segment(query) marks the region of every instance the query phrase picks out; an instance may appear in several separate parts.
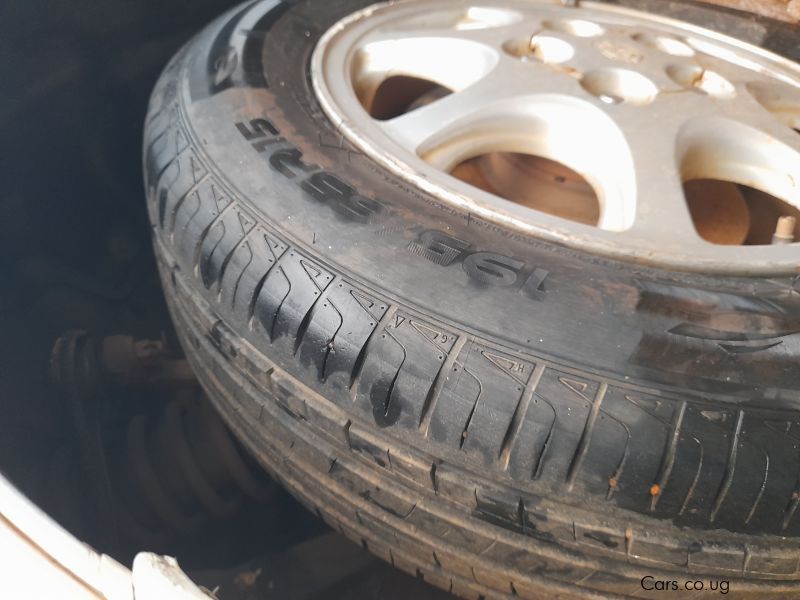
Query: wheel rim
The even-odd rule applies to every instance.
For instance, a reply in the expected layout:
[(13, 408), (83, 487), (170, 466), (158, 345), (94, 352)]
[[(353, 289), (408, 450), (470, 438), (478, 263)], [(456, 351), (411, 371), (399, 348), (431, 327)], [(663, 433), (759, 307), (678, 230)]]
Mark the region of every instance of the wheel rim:
[[(800, 211), (800, 66), (759, 48), (686, 23), (626, 9), (587, 2), (578, 7), (516, 0), (474, 3), (408, 0), (371, 6), (338, 22), (320, 40), (312, 58), (312, 83), (322, 107), (341, 133), (366, 155), (443, 202), (467, 211), (472, 221), (499, 224), (516, 232), (599, 254), (683, 270), (743, 274), (793, 274), (800, 263), (800, 246), (792, 220)], [(541, 157), (584, 179), (598, 199), (597, 225), (570, 219), (517, 195), (511, 200), (477, 188), (449, 173), (479, 155), (484, 179), (517, 180), (524, 171), (508, 169), (517, 155)], [(430, 98), (395, 116), (372, 118), (381, 86), (391, 79), (399, 83), (388, 97), (396, 99), (430, 83)], [(784, 236), (771, 245), (771, 235), (753, 236), (753, 220), (774, 231), (779, 215)], [(553, 180), (575, 186), (562, 173)], [(528, 193), (547, 188), (527, 186)]]

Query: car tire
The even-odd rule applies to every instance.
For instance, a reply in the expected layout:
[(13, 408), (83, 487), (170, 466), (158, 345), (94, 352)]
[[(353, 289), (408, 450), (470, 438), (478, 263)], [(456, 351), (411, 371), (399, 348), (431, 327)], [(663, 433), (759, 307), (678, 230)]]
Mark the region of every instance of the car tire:
[[(145, 127), (144, 156), (147, 203), (163, 286), (178, 336), (202, 384), (234, 432), (276, 478), (331, 526), (396, 566), (462, 597), (640, 597), (652, 582), (727, 581), (734, 598), (800, 596), (798, 553), (800, 486), (800, 277), (795, 273), (754, 276), (685, 272), (621, 261), (526, 237), (441, 203), (423, 190), (412, 188), (350, 144), (321, 110), (308, 77), (309, 60), (316, 42), (334, 22), (369, 3), (362, 0), (322, 2), (265, 0), (243, 5), (224, 15), (187, 44), (167, 66), (153, 92)], [(787, 24), (687, 1), (631, 3), (716, 28), (798, 60), (797, 31)]]

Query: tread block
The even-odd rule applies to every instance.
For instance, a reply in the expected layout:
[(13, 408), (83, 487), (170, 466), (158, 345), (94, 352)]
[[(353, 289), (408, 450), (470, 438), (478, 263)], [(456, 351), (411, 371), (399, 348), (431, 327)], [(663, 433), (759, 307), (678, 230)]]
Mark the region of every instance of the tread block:
[[(500, 455), (503, 441), (509, 433), (509, 428), (518, 405), (522, 402), (525, 387), (534, 370), (535, 363), (471, 342), (462, 350), (463, 362), (460, 366), (460, 377), (472, 377), (479, 388), (474, 402), (462, 423), (451, 423), (447, 435), (451, 441), (456, 434), (459, 447), (472, 456), (476, 457), (483, 465), (488, 466), (496, 462)], [(441, 424), (445, 417), (440, 413), (437, 423)], [(445, 393), (453, 391), (445, 384)], [(450, 378), (459, 378), (453, 373)], [(458, 383), (453, 381), (453, 389)]]
[(378, 440), (375, 436), (358, 426), (352, 426), (349, 430), (349, 441), (351, 449), (365, 458), (384, 469), (390, 469), (391, 465), (387, 447)]
[(322, 473), (329, 472), (336, 458), (335, 456), (325, 454), (305, 440), (298, 437), (294, 439), (291, 449), (291, 452), (298, 456), (310, 467)]
[(283, 254), (277, 265), (271, 269), (264, 282), (255, 304), (255, 317), (272, 342), (283, 337), (287, 338), (293, 350), (295, 341), (300, 333), (305, 319), (320, 296), (330, 283), (333, 277), (331, 273), (313, 261), (290, 249)]
[(466, 473), (462, 470), (447, 463), (438, 464), (435, 473), (436, 487), (438, 494), (455, 502), (466, 508), (472, 512), (477, 510), (476, 497), (475, 495), (477, 484), (469, 479)]
[(231, 306), (236, 313), (248, 319), (253, 309), (255, 295), (260, 284), (278, 261), (288, 247), (284, 242), (261, 227), (255, 227), (250, 230), (228, 258), (228, 262), (219, 284), (219, 300), (224, 305)]
[[(186, 201), (186, 208), (182, 207), (176, 214), (174, 236), (173, 242), (176, 255), (187, 272), (192, 272), (197, 267), (196, 263), (201, 255), (201, 248), (203, 243), (220, 216), (232, 205), (232, 200), (214, 181), (207, 181), (192, 192), (190, 199)], [(199, 206), (196, 211), (192, 211), (190, 206), (195, 203)], [(211, 235), (218, 235), (216, 231)]]
[(555, 418), (552, 422), (540, 453), (535, 459), (531, 475), (535, 479), (541, 479), (551, 485), (555, 485), (565, 482), (572, 466), (575, 461), (592, 407), (600, 386), (599, 382), (554, 369), (546, 369), (536, 389), (536, 396), (541, 402), (534, 405), (540, 410), (533, 411), (533, 419), (543, 412), (545, 423), (555, 412)]
[(341, 280), (329, 287), (326, 294), (317, 305), (309, 322), (298, 353), (301, 363), (313, 368), (321, 381), (331, 380), (330, 384), (348, 388), (359, 357), (368, 339), (387, 310), (388, 304), (384, 301), (367, 294), (345, 281)]
[(255, 226), (255, 219), (246, 212), (234, 206), (227, 210), (223, 211), (211, 227), (207, 235), (201, 243), (199, 256), (198, 269), (201, 280), (206, 289), (210, 289), (216, 285), (221, 285), (227, 267), (238, 246)]
[(484, 586), (494, 589), (511, 591), (510, 581), (507, 575), (502, 572), (492, 571), (476, 565), (472, 567), (472, 572), (474, 580)]
[[(469, 522), (466, 518), (457, 523), (447, 522), (427, 511), (424, 505), (420, 510), (416, 510), (407, 517), (406, 521), (415, 526), (420, 530), (459, 549), (480, 554), (488, 551), (496, 542), (496, 537), (486, 535), (469, 527)], [(469, 572), (466, 568), (457, 572), (469, 577)]]
[(594, 547), (596, 549), (617, 554), (627, 555), (627, 540), (624, 531), (616, 530), (612, 528), (593, 524), (591, 525), (575, 522), (574, 529), (576, 541), (580, 544)]
[(745, 547), (723, 546), (715, 544), (704, 543), (696, 545), (690, 545), (688, 549), (688, 566), (691, 571), (707, 572), (709, 570), (722, 570), (733, 571), (739, 573), (743, 571), (745, 563)]
[(476, 509), (473, 515), (482, 520), (513, 532), (522, 533), (524, 524), (524, 505), (521, 497), (495, 487), (490, 487), (481, 483), (475, 490)]
[(356, 495), (394, 517), (405, 519), (415, 511), (416, 504), (401, 497), (389, 490), (381, 487), (365, 479), (354, 470), (339, 468), (338, 463), (329, 468), (329, 475), (339, 483)]
[(800, 424), (796, 416), (787, 412), (782, 420), (780, 413), (771, 413), (765, 419), (765, 414), (758, 411), (753, 411), (745, 414), (730, 488), (716, 522), (719, 527), (733, 529), (745, 522), (755, 531), (781, 531), (785, 535), (796, 535), (800, 530), (800, 515), (793, 514), (787, 522), (788, 508), (795, 497), (798, 483), (797, 466), (786, 460), (776, 460), (776, 457), (795, 456), (800, 442)]
[(470, 566), (461, 558), (447, 552), (440, 551), (436, 553), (436, 559), (444, 571), (454, 574), (460, 577), (472, 579), (472, 572)]
[(702, 515), (709, 520), (726, 474), (731, 442), (737, 414), (732, 410), (709, 410), (700, 405), (688, 405), (676, 451), (676, 463), (686, 465), (681, 469), (673, 469), (660, 494), (654, 515), (666, 517)]
[(392, 470), (396, 474), (409, 480), (428, 490), (434, 490), (433, 478), (435, 477), (434, 468), (434, 463), (428, 458), (405, 449), (393, 448), (389, 453), (389, 458)]
[(400, 313), (395, 313), (384, 327), (375, 333), (358, 380), (358, 386), (355, 400), (358, 407), (371, 416), (376, 425), (382, 428), (394, 425), (410, 429), (418, 429), (434, 383), (448, 353), (455, 343), (456, 336), (448, 331)]
[[(514, 443), (510, 448), (507, 469), (509, 474), (515, 479), (526, 482), (539, 475), (542, 465), (542, 458), (549, 443), (552, 439), (556, 420), (556, 408), (549, 400), (541, 396), (537, 387), (532, 397), (515, 436)], [(546, 369), (543, 375), (548, 373)]]
[(322, 432), (328, 436), (331, 440), (345, 448), (349, 447), (350, 442), (348, 429), (350, 425), (350, 419), (338, 408), (329, 404), (328, 402), (323, 401), (321, 402), (306, 402), (306, 414), (310, 423), (311, 423)]
[[(259, 389), (269, 389), (272, 384), (272, 374), (275, 369), (275, 365), (264, 356), (253, 348), (248, 344), (243, 344), (240, 348), (240, 354), (242, 357), (243, 371), (248, 380)], [(263, 399), (258, 400), (263, 401)]]
[(687, 548), (686, 544), (673, 539), (661, 537), (656, 535), (637, 533), (630, 542), (630, 555), (635, 560), (661, 563), (670, 565), (683, 567), (687, 565)]
[(434, 586), (446, 590), (450, 587), (451, 576), (440, 569), (432, 566), (426, 565), (421, 572), (424, 581)]
[[(157, 200), (157, 224), (163, 233), (171, 234), (174, 229), (177, 212), (190, 194), (208, 174), (206, 167), (198, 158), (190, 146), (186, 135), (180, 127), (169, 128), (164, 137), (168, 147), (164, 153), (165, 158), (158, 172), (154, 196)], [(169, 152), (169, 147), (173, 147), (173, 151)]]
[(525, 573), (544, 573), (548, 568), (548, 561), (542, 557), (528, 551), (523, 547), (511, 545), (499, 539), (498, 542), (486, 550), (483, 555), (487, 560), (491, 560), (510, 568)]
[(612, 499), (619, 505), (638, 511), (648, 511), (651, 502), (650, 485), (658, 480), (660, 465), (659, 454), (653, 448), (666, 449), (669, 443), (670, 424), (674, 416), (675, 403), (647, 395), (609, 386), (603, 398), (582, 467), (577, 476), (577, 483), (589, 493)]
[(462, 579), (458, 579), (454, 578), (452, 581), (452, 585), (449, 591), (454, 595), (465, 600), (485, 600), (485, 596), (475, 589)]
[(759, 574), (795, 575), (800, 569), (800, 555), (795, 551), (783, 550), (767, 547), (753, 547), (751, 545), (747, 549), (744, 573)]
[(525, 534), (537, 539), (551, 542), (575, 542), (575, 529), (573, 521), (564, 514), (560, 514), (532, 503), (525, 503), (523, 514), (523, 530)]
[(298, 386), (298, 382), (281, 370), (276, 370), (271, 375), (270, 379), (271, 387), (276, 403), (288, 414), (295, 419), (307, 420), (306, 409), (305, 394), (299, 393)]

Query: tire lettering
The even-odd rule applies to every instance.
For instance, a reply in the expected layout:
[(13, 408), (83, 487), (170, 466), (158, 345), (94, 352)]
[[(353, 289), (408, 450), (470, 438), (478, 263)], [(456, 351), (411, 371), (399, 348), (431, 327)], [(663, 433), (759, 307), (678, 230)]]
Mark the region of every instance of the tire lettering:
[(419, 236), (418, 241), (413, 241), (408, 245), (408, 250), (412, 253), (423, 257), (435, 264), (446, 267), (462, 257), (464, 251), (470, 246), (469, 242), (454, 237), (448, 234), (438, 230), (428, 230), (423, 232)]
[(331, 173), (325, 171), (321, 171), (313, 174), (301, 183), (301, 188), (318, 201), (328, 203), (339, 214), (349, 220), (365, 223), (372, 221), (375, 216), (381, 212), (383, 207), (378, 202), (359, 195), (353, 188)]
[(519, 287), (519, 291), (531, 299), (538, 301), (544, 301), (547, 293), (545, 282), (550, 272), (540, 267), (527, 267), (523, 261), (497, 253), (482, 251), (469, 253), (470, 243), (439, 230), (425, 230), (420, 233), (417, 239), (409, 243), (407, 249), (410, 253), (423, 258), (439, 266), (446, 267), (461, 261), (462, 267), (470, 279), (483, 286), (492, 286), (507, 287), (517, 285), (519, 281), (525, 280)]
[(294, 148), (286, 149), (284, 148), (273, 153), (269, 158), (269, 162), (272, 167), (286, 177), (292, 179), (297, 175), (303, 172), (311, 172), (320, 168), (318, 166), (305, 163), (302, 159), (302, 154), (298, 149)]
[(267, 119), (261, 118), (235, 124), (236, 128), (258, 153), (263, 153), (272, 146), (277, 147), (267, 158), (271, 167), (289, 179), (294, 179), (302, 174), (311, 174), (298, 185), (313, 198), (327, 204), (338, 214), (347, 220), (362, 223), (372, 223), (381, 215), (387, 212), (384, 205), (377, 200), (361, 195), (353, 188), (332, 173), (323, 170), (317, 164), (304, 162), (302, 151), (286, 143), (286, 139), (279, 135), (278, 129)]
[(545, 300), (546, 290), (544, 286), (545, 281), (550, 274), (547, 270), (536, 267), (523, 285), (522, 290), (526, 295), (535, 300)]
[[(235, 123), (236, 128), (257, 152), (264, 154), (272, 168), (290, 180), (296, 181), (302, 190), (313, 199), (326, 205), (343, 218), (360, 223), (372, 223), (389, 211), (377, 200), (361, 195), (351, 186), (332, 173), (324, 170), (316, 164), (305, 162), (301, 151), (287, 143), (273, 124), (267, 119), (259, 118)], [(550, 273), (546, 270), (535, 266), (522, 284), (517, 283), (529, 271), (523, 261), (494, 252), (482, 251), (468, 253), (471, 243), (439, 230), (425, 230), (406, 247), (409, 252), (442, 267), (448, 267), (460, 261), (469, 279), (483, 286), (518, 287), (521, 293), (534, 300), (541, 301), (546, 297), (545, 281)], [(269, 148), (274, 148), (270, 155), (265, 154)], [(422, 229), (418, 225), (409, 229)]]
[(268, 135), (277, 135), (278, 131), (271, 122), (266, 119), (260, 118), (258, 119), (254, 119), (249, 122), (249, 125), (243, 122), (237, 122), (235, 125), (244, 138), (249, 141), (267, 136)]
[(463, 267), (471, 279), (482, 284), (504, 286), (510, 286), (516, 283), (518, 273), (524, 265), (524, 262), (492, 252), (478, 252), (471, 255), (464, 260)]

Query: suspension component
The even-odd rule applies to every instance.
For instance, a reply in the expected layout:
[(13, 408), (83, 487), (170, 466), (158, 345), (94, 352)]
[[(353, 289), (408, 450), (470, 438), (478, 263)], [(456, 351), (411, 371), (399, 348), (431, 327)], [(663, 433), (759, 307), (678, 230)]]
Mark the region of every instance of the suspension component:
[[(84, 519), (102, 536), (109, 539), (119, 526), (121, 536), (152, 544), (167, 540), (173, 532), (188, 533), (196, 530), (211, 518), (228, 518), (238, 510), (245, 498), (261, 501), (269, 497), (272, 486), (260, 468), (240, 447), (200, 390), (188, 363), (181, 357), (174, 357), (164, 340), (142, 340), (126, 335), (115, 335), (99, 339), (84, 331), (69, 331), (55, 342), (51, 355), (51, 373), (64, 394), (74, 425), (83, 465), (82, 474), (90, 480), (92, 495), (86, 502)], [(157, 410), (134, 415), (125, 425), (122, 443), (112, 443), (103, 415), (108, 416), (115, 396), (113, 390), (132, 385), (141, 386), (166, 399)]]
[(128, 335), (113, 335), (98, 339), (84, 331), (77, 330), (68, 332), (59, 338), (54, 345), (51, 355), (51, 370), (55, 379), (63, 389), (84, 398), (101, 393), (110, 385), (160, 385), (177, 386), (196, 383), (195, 377), (185, 359), (173, 357), (173, 352), (164, 339), (156, 340), (138, 339)]
[(206, 398), (197, 391), (185, 390), (176, 400), (170, 401), (156, 417), (137, 415), (128, 424), (124, 448), (110, 459), (112, 484), (121, 507), (120, 519), (123, 530), (145, 540), (157, 540), (170, 530), (185, 534), (195, 531), (211, 517), (224, 518), (231, 516), (238, 510), (244, 498), (262, 501), (269, 497), (272, 488), (265, 476), (233, 438)]
[(75, 474), (89, 492), (80, 504), (79, 519), (83, 523), (89, 538), (98, 546), (113, 552), (120, 548), (120, 539), (114, 509), (114, 500), (109, 477), (109, 469), (105, 450), (100, 417), (101, 397), (104, 386), (103, 370), (95, 339), (83, 331), (70, 331), (59, 338), (53, 346), (50, 359), (51, 375), (61, 390), (64, 403), (70, 417), (78, 451), (80, 469)]
[(50, 361), (51, 376), (65, 394), (71, 397), (83, 399), (98, 395), (104, 386), (103, 368), (100, 359), (96, 339), (84, 331), (77, 330), (67, 332), (56, 340), (51, 352)]

